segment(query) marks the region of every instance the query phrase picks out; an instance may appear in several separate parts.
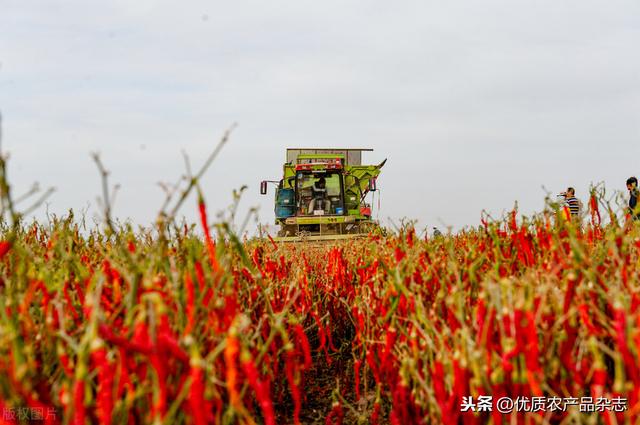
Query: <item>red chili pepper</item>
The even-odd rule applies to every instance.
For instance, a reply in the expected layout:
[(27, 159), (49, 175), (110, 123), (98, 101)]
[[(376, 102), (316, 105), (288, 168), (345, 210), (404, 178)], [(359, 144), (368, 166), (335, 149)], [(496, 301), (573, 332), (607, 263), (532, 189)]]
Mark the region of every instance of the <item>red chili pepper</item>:
[(581, 319), (587, 328), (590, 335), (595, 335), (596, 337), (600, 333), (593, 323), (589, 315), (589, 309), (587, 304), (583, 303), (578, 306), (578, 311)]
[(325, 330), (323, 326), (320, 318), (316, 311), (312, 311), (311, 314), (315, 320), (318, 331), (318, 336), (320, 345), (318, 349), (324, 351), (325, 355), (325, 359), (328, 364), (331, 364), (332, 360), (329, 356), (326, 344), (327, 343)]
[(158, 334), (157, 339), (158, 346), (164, 350), (165, 352), (171, 354), (175, 358), (185, 363), (189, 363), (189, 358), (186, 352), (182, 348), (174, 337), (166, 332), (162, 332)]
[(97, 416), (101, 424), (109, 425), (112, 421), (113, 399), (113, 373), (112, 368), (107, 358), (107, 350), (103, 346), (91, 352), (91, 358), (98, 372), (98, 382), (96, 406), (97, 408)]
[(7, 241), (0, 241), (0, 259), (5, 258), (3, 257), (7, 254), (11, 247), (11, 243)]
[(410, 228), (407, 233), (406, 238), (407, 243), (409, 247), (409, 248), (413, 248), (414, 244), (415, 230), (414, 228)]
[(151, 348), (146, 331), (146, 325), (141, 322), (134, 330), (134, 334), (131, 340), (115, 334), (109, 327), (104, 324), (100, 324), (98, 327), (99, 335), (105, 340), (113, 344), (123, 348), (129, 351), (134, 351), (142, 354), (149, 355), (151, 352)]
[(449, 411), (447, 402), (448, 396), (445, 390), (444, 383), (444, 373), (443, 364), (439, 361), (435, 361), (431, 374), (432, 375), (432, 379), (436, 401), (437, 401), (440, 408), (441, 415), (441, 419), (442, 423), (451, 423), (449, 420)]
[(395, 389), (393, 393), (393, 403), (389, 418), (392, 425), (402, 425), (412, 423), (409, 414), (407, 406), (409, 402), (409, 397), (406, 386), (402, 383), (395, 384)]
[(359, 359), (354, 362), (354, 383), (355, 387), (356, 401), (359, 401), (361, 397), (360, 390), (360, 376), (361, 360)]
[(270, 234), (267, 234), (268, 238), (270, 241), (275, 251), (276, 249), (277, 251), (277, 245), (274, 240)]
[(67, 376), (68, 377), (72, 377), (73, 375), (73, 369), (70, 364), (69, 356), (68, 355), (60, 343), (57, 346), (57, 354), (61, 364), (64, 372)]
[(213, 422), (212, 408), (211, 403), (207, 402), (204, 397), (205, 390), (204, 373), (199, 363), (201, 359), (192, 359), (191, 369), (189, 375), (191, 379), (191, 384), (189, 388), (188, 401), (192, 416), (195, 425), (205, 425)]
[(333, 406), (330, 412), (327, 416), (325, 421), (325, 425), (342, 425), (344, 417), (344, 413), (342, 407), (340, 403), (336, 402)]
[(286, 376), (288, 381), (291, 394), (294, 404), (294, 425), (300, 425), (301, 400), (301, 396), (300, 389), (296, 381), (296, 364), (295, 359), (296, 357), (294, 349), (286, 353), (286, 362), (285, 366)]
[(153, 416), (159, 416), (160, 421), (164, 418), (167, 412), (168, 389), (167, 384), (168, 373), (166, 369), (166, 359), (159, 355), (155, 349), (149, 359), (151, 365), (156, 372), (158, 388), (157, 398), (153, 404)]
[(403, 258), (407, 257), (406, 256), (406, 254), (400, 247), (396, 247), (395, 250), (395, 259), (397, 264), (401, 262)]
[(386, 333), (385, 339), (385, 343), (384, 348), (380, 357), (381, 369), (384, 373), (390, 371), (392, 367), (391, 363), (393, 355), (392, 353), (395, 343), (397, 335), (397, 332), (395, 328), (389, 328)]
[(338, 350), (335, 346), (333, 342), (332, 334), (331, 329), (330, 323), (326, 323), (328, 324), (325, 327), (325, 331), (328, 341), (328, 345), (332, 351), (337, 352)]
[(205, 234), (205, 240), (208, 254), (211, 266), (214, 272), (217, 272), (219, 269), (219, 265), (216, 257), (215, 246), (211, 236), (207, 218), (206, 206), (204, 200), (200, 197), (198, 204), (199, 211), (201, 223)]
[(195, 298), (194, 285), (189, 272), (185, 272), (184, 283), (185, 281), (186, 295), (186, 305), (187, 323), (184, 330), (183, 335), (187, 335), (193, 330), (195, 317)]
[(374, 351), (373, 349), (369, 349), (371, 350), (367, 351), (366, 358), (367, 363), (373, 374), (376, 384), (381, 384), (381, 378), (377, 363), (376, 362)]
[(116, 399), (120, 399), (124, 394), (125, 386), (129, 392), (133, 392), (133, 386), (130, 378), (129, 371), (127, 364), (127, 353), (125, 349), (121, 347), (119, 350), (119, 357), (118, 374), (119, 378), (118, 385), (116, 393)]
[(77, 380), (74, 384), (73, 397), (73, 404), (74, 408), (73, 419), (72, 418), (73, 425), (85, 425), (86, 416), (86, 412), (84, 404), (85, 384), (83, 380)]
[(374, 404), (373, 410), (370, 419), (370, 424), (373, 425), (379, 425), (380, 408), (380, 404), (377, 400)]
[(614, 308), (614, 324), (613, 324), (616, 334), (616, 341), (624, 362), (627, 372), (634, 383), (635, 384), (640, 384), (640, 374), (638, 371), (637, 363), (630, 351), (627, 340), (626, 331), (627, 324), (626, 323), (626, 312), (621, 308)]
[(69, 282), (67, 281), (66, 280), (63, 286), (63, 293), (67, 306), (67, 310), (65, 311), (70, 311), (72, 314), (74, 322), (78, 323), (80, 321), (80, 317), (75, 307), (72, 299), (70, 294), (68, 290), (69, 286)]
[(272, 401), (269, 392), (269, 382), (260, 380), (258, 372), (256, 367), (248, 352), (244, 352), (242, 356), (241, 361), (244, 373), (249, 381), (250, 385), (256, 394), (256, 397), (261, 408), (265, 425), (275, 425), (275, 414)]
[(196, 276), (199, 286), (200, 291), (201, 293), (204, 289), (205, 283), (204, 271), (201, 262), (196, 260), (194, 263), (195, 273), (196, 271)]
[(237, 387), (238, 383), (237, 358), (240, 346), (240, 342), (236, 336), (229, 334), (226, 339), (226, 344), (224, 352), (226, 381), (227, 388), (231, 405), (235, 407), (240, 407), (242, 403)]
[(309, 370), (312, 365), (311, 350), (309, 342), (303, 328), (302, 324), (296, 324), (294, 327), (294, 331), (296, 335), (298, 341), (301, 345), (304, 357), (304, 369)]

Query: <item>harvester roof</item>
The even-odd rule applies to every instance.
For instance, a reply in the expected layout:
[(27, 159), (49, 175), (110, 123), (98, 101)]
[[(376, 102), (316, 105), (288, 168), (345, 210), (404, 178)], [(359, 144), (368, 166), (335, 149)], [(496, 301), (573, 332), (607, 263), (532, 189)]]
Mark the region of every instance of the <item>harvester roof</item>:
[(348, 165), (355, 166), (362, 165), (362, 152), (367, 151), (373, 151), (373, 149), (367, 148), (287, 148), (286, 158), (286, 162), (290, 164), (297, 164), (301, 162), (312, 162), (310, 161), (299, 161), (301, 160), (305, 160), (327, 158), (340, 158), (344, 165)]

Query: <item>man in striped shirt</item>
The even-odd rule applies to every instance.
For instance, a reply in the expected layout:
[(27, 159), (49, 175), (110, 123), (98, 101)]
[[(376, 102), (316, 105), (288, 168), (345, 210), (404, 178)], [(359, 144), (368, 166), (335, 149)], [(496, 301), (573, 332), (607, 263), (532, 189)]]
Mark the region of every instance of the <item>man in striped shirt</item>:
[(566, 204), (569, 208), (572, 219), (579, 219), (582, 211), (582, 204), (580, 200), (575, 197), (575, 189), (570, 186), (564, 194)]

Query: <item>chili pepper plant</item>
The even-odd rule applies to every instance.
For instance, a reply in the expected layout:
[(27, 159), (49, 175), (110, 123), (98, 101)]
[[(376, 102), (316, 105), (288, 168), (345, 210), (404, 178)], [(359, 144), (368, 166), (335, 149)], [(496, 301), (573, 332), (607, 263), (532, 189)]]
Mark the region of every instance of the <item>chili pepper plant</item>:
[[(137, 230), (110, 220), (106, 228), (85, 229), (72, 214), (45, 222), (17, 220), (2, 225), (0, 252), (0, 401), (1, 425), (39, 421), (48, 424), (296, 424), (308, 423), (407, 424), (556, 423), (576, 421), (612, 424), (637, 423), (640, 413), (640, 228), (611, 214), (608, 224), (601, 224), (601, 203), (594, 191), (590, 218), (583, 226), (545, 214), (520, 218), (515, 211), (503, 220), (483, 219), (479, 226), (434, 239), (419, 235), (411, 225), (362, 239), (325, 244), (279, 244), (268, 238), (241, 239), (227, 222), (213, 223), (203, 195), (193, 207), (200, 219), (196, 226), (176, 225), (174, 220), (160, 220), (151, 228)], [(463, 396), (520, 397), (624, 397), (628, 403), (626, 411), (582, 412), (575, 410), (536, 413), (460, 412)], [(42, 413), (37, 419), (8, 414), (22, 409)]]

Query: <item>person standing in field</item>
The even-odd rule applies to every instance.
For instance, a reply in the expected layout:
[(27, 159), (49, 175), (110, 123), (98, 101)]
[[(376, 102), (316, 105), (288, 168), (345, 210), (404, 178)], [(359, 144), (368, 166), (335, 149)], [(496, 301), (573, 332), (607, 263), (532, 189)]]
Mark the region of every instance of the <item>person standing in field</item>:
[(582, 209), (582, 203), (579, 199), (575, 197), (575, 190), (573, 187), (569, 187), (564, 194), (565, 202), (569, 209), (572, 221), (574, 219), (578, 219), (581, 217)]
[(639, 192), (638, 187), (638, 181), (636, 177), (630, 177), (626, 182), (627, 187), (630, 196), (628, 205), (629, 207), (629, 212), (634, 220), (640, 220), (640, 212), (637, 205), (638, 201)]

